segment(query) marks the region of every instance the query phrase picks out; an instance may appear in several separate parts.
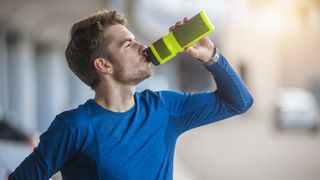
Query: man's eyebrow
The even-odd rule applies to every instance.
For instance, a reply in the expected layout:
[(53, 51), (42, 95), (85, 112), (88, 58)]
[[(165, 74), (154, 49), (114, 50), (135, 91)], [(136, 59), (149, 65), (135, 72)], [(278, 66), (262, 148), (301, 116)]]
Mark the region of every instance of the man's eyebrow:
[(122, 47), (125, 42), (129, 41), (130, 42), (134, 40), (134, 36), (133, 38), (127, 38), (123, 39), (120, 43), (120, 47)]

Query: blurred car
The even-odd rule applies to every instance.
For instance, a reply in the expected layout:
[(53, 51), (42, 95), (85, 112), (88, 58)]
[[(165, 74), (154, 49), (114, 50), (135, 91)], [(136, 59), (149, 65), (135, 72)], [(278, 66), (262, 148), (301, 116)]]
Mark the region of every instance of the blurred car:
[(31, 152), (35, 146), (35, 143), (34, 138), (28, 136), (18, 129), (9, 124), (8, 121), (4, 119), (0, 119), (0, 180), (6, 180), (9, 174), (28, 156)]
[(302, 89), (298, 88), (282, 88), (279, 92), (277, 99), (276, 106), (276, 126), (281, 129), (285, 128), (290, 129), (309, 129), (315, 131), (317, 131), (319, 123), (318, 105), (315, 97), (310, 93)]

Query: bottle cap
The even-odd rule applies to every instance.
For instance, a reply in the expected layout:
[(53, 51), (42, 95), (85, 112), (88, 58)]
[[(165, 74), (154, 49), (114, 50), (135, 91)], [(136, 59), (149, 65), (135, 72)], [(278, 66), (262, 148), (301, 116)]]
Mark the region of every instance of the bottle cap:
[(152, 52), (149, 46), (146, 50), (146, 54), (147, 56), (146, 57), (147, 61), (148, 61), (157, 66), (160, 65), (159, 61), (158, 61)]

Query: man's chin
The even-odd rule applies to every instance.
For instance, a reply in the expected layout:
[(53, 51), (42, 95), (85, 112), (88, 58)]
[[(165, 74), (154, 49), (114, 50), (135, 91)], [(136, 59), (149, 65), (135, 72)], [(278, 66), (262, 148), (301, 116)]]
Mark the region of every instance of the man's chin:
[(151, 77), (154, 73), (153, 69), (150, 68), (148, 72), (144, 72), (143, 75), (139, 74), (142, 75), (138, 78), (131, 79), (130, 83), (131, 85), (135, 85), (135, 86), (142, 82), (143, 81)]
[(134, 85), (136, 85), (147, 79), (151, 77), (154, 73), (153, 69), (152, 68), (148, 74), (147, 74), (142, 78)]
[[(150, 74), (147, 78), (151, 77), (152, 75), (153, 77), (154, 71), (154, 70), (150, 67)], [(150, 64), (148, 65), (150, 66)]]

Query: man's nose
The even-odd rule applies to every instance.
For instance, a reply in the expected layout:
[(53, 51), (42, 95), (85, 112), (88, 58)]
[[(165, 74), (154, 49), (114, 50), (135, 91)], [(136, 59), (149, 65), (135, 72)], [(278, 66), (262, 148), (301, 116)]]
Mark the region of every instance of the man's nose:
[(146, 50), (146, 46), (144, 44), (140, 43), (139, 44), (139, 54), (141, 55), (145, 55)]

